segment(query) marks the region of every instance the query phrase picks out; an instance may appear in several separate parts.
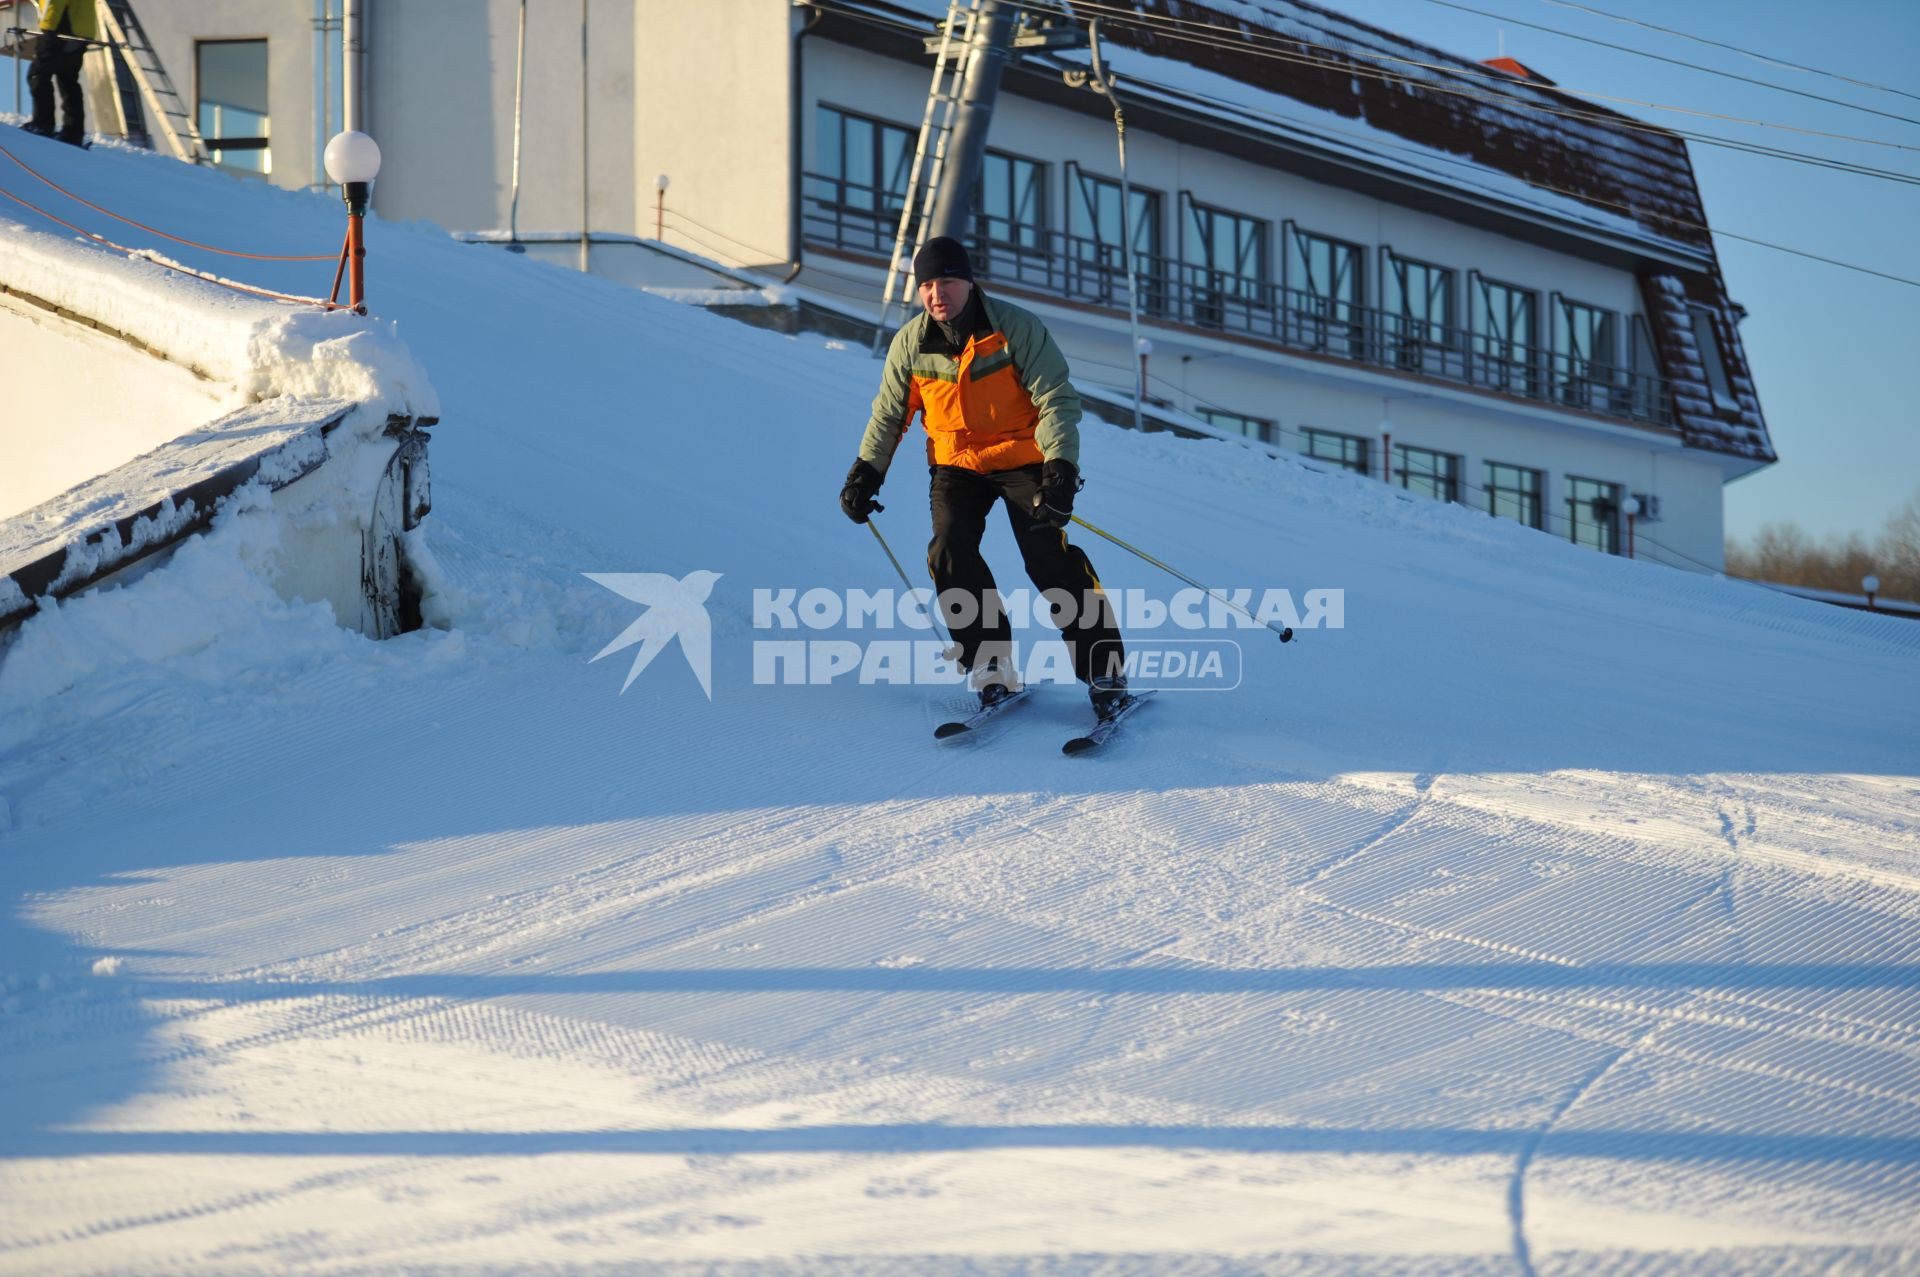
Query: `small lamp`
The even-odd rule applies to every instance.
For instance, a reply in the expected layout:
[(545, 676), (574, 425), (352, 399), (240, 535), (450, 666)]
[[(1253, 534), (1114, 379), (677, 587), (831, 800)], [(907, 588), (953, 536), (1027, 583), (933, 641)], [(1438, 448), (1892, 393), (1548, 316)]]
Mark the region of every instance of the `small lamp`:
[(1877, 576), (1870, 574), (1863, 577), (1861, 584), (1866, 597), (1869, 610), (1874, 609), (1874, 598), (1880, 587), (1880, 583)]
[(656, 240), (664, 240), (664, 197), (671, 181), (667, 174), (661, 173), (656, 178), (657, 205), (656, 210)]
[(364, 132), (348, 131), (334, 135), (325, 148), (324, 164), (330, 178), (340, 184), (349, 215), (347, 252), (350, 266), (350, 308), (357, 314), (365, 315), (364, 288), (364, 221), (372, 183), (380, 170), (381, 154), (377, 143)]

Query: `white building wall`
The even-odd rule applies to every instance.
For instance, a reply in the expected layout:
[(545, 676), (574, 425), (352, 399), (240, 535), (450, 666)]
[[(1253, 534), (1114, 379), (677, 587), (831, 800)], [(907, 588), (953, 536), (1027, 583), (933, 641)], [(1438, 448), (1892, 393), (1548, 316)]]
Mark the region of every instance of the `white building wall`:
[(790, 262), (793, 249), (791, 174), (797, 155), (790, 123), (793, 115), (794, 31), (804, 19), (787, 5), (756, 0), (639, 0), (631, 57), (635, 80), (636, 149), (634, 170), (642, 235), (655, 235), (655, 179), (662, 173), (671, 178), (665, 205), (680, 215), (668, 221), (667, 242), (741, 266)]
[[(381, 215), (392, 218), (428, 218), (454, 230), (507, 228), (511, 206), (515, 76), (520, 6), (517, 0), (363, 0), (367, 29), (366, 129), (381, 143), (385, 162), (373, 199)], [(523, 231), (578, 233), (582, 227), (630, 233), (633, 226), (633, 4), (615, 0), (528, 0), (518, 227)]]
[[(375, 209), (388, 218), (428, 218), (453, 230), (506, 228), (511, 204), (515, 82), (520, 0), (361, 0), (366, 46), (362, 125), (381, 145), (384, 164), (373, 195)], [(682, 7), (663, 0), (588, 0), (584, 6), (588, 47), (583, 61), (580, 0), (527, 0), (526, 65), (522, 112), (520, 229), (577, 234), (583, 222), (583, 127), (590, 147), (585, 165), (586, 219), (595, 231), (636, 232), (634, 49), (642, 19)], [(297, 188), (314, 182), (317, 110), (315, 5), (312, 0), (198, 0), (192, 5), (143, 5), (140, 17), (190, 113), (196, 108), (195, 47), (200, 40), (263, 38), (269, 41), (269, 90), (274, 184)]]
[[(197, 47), (198, 41), (265, 39), (268, 43), (268, 80), (272, 183), (296, 189), (312, 182), (316, 96), (313, 88), (315, 43), (311, 0), (196, 0), (192, 5), (136, 5), (141, 24), (190, 118), (198, 116)], [(110, 83), (104, 76), (98, 86), (88, 83), (90, 99)], [(109, 109), (96, 118), (118, 119)], [(158, 133), (157, 124), (148, 120), (149, 130)], [(164, 152), (165, 144), (156, 138), (156, 148)], [(89, 102), (90, 111), (105, 103)]]

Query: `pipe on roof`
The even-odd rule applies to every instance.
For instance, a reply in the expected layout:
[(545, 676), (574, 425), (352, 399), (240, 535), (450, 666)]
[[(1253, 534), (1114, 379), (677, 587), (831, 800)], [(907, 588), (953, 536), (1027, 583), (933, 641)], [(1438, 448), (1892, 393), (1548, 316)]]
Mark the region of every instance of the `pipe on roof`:
[(365, 131), (365, 103), (364, 92), (366, 41), (365, 33), (366, 17), (365, 8), (366, 0), (343, 0), (342, 26), (343, 64), (342, 73), (343, 131)]

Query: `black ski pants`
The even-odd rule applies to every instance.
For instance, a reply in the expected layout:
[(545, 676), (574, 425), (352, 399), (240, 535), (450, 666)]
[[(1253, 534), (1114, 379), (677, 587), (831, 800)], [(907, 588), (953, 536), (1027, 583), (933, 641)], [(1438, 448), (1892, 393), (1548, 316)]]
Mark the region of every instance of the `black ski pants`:
[[(1123, 651), (1110, 606), (1087, 555), (1068, 541), (1064, 531), (1037, 522), (1031, 514), (1043, 467), (1035, 465), (985, 474), (960, 467), (932, 466), (930, 493), (933, 536), (927, 561), (937, 593), (942, 596), (942, 614), (961, 649), (960, 665), (971, 670), (982, 660), (1010, 650), (1011, 631), (991, 570), (980, 552), (988, 515), (996, 501), (1005, 500), (1010, 525), (1032, 584), (1041, 592), (1058, 591), (1073, 604), (1064, 628), (1059, 605), (1050, 609), (1050, 619), (1061, 629), (1073, 656), (1075, 675), (1083, 682), (1120, 669)], [(948, 591), (961, 591), (965, 603), (948, 595)]]
[(43, 131), (53, 133), (55, 122), (55, 90), (57, 86), (64, 115), (63, 133), (76, 137), (84, 133), (84, 107), (81, 76), (87, 47), (84, 43), (45, 36), (37, 36), (37, 47), (29, 68), (28, 81), (32, 97), (32, 125)]

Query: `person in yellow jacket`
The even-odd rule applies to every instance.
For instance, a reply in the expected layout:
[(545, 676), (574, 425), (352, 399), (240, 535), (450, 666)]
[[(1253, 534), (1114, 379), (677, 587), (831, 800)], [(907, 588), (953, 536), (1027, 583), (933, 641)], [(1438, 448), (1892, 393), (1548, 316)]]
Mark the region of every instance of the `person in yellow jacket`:
[(983, 706), (995, 704), (1019, 685), (1010, 658), (1011, 630), (980, 544), (992, 506), (1002, 499), (1028, 575), (1037, 589), (1073, 601), (1066, 612), (1057, 603), (1051, 613), (1073, 653), (1076, 676), (1088, 685), (1095, 709), (1103, 718), (1125, 699), (1124, 653), (1112, 612), (1088, 556), (1065, 537), (1077, 490), (1081, 407), (1065, 358), (1040, 320), (1028, 311), (987, 295), (975, 284), (966, 250), (955, 240), (940, 236), (921, 247), (913, 262), (923, 312), (906, 322), (891, 343), (866, 431), (841, 495), (842, 510), (856, 523), (866, 523), (894, 454), (916, 414), (926, 429), (933, 533), (927, 560), (941, 606)]
[[(89, 43), (100, 38), (95, 0), (45, 0), (28, 80), (32, 96), (32, 117), (25, 129), (76, 145), (84, 144), (85, 123), (81, 73)], [(65, 118), (57, 133), (54, 128), (56, 86)]]

